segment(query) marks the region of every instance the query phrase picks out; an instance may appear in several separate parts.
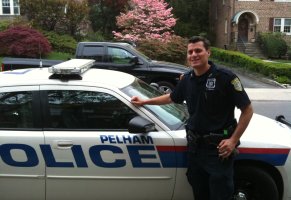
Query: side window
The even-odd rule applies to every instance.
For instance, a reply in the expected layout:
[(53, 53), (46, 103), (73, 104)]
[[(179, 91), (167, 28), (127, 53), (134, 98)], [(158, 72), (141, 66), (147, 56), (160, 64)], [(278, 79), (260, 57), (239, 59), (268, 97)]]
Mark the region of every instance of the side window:
[(109, 94), (100, 92), (82, 91), (60, 91), (48, 91), (49, 119), (48, 128), (75, 129), (91, 129), (114, 130), (126, 130), (128, 127), (128, 123), (136, 114), (135, 112), (117, 98)]
[(108, 47), (108, 54), (109, 62), (111, 62), (117, 64), (130, 64), (131, 61), (134, 56), (129, 52), (125, 50), (120, 48)]
[(32, 99), (32, 92), (5, 92), (0, 94), (0, 129), (3, 128), (34, 128), (33, 120)]
[(97, 62), (101, 62), (103, 61), (104, 51), (104, 47), (102, 46), (84, 46), (84, 48), (82, 54), (84, 54), (80, 57), (88, 59), (93, 59), (97, 61)]

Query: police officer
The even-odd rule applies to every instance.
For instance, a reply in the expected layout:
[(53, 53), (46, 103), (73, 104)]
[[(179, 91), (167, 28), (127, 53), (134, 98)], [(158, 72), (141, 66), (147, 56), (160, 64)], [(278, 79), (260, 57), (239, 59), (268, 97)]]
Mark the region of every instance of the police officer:
[[(189, 114), (189, 118), (186, 125), (188, 145), (188, 164), (187, 177), (189, 182), (192, 187), (195, 200), (228, 200), (232, 199), (234, 190), (233, 177), (233, 170), (234, 154), (240, 138), (247, 127), (253, 114), (251, 103), (239, 79), (235, 74), (228, 70), (218, 68), (208, 59), (210, 55), (210, 44), (207, 39), (199, 36), (195, 36), (189, 39), (187, 50), (187, 62), (193, 69), (184, 75), (172, 93), (149, 99), (144, 100), (136, 96), (132, 97), (132, 103), (138, 106), (146, 104), (155, 105), (160, 105), (174, 102), (179, 103), (186, 101)], [(234, 114), (235, 107), (239, 108), (241, 113), (237, 123)]]

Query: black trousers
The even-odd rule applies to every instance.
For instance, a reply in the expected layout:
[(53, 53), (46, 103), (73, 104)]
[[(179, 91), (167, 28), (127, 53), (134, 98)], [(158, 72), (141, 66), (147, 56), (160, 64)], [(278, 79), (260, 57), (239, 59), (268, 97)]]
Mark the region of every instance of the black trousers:
[(234, 191), (233, 174), (233, 168), (234, 158), (232, 157), (223, 160), (218, 157), (218, 151), (216, 147), (209, 147), (206, 146), (202, 147), (198, 147), (195, 152), (188, 152), (188, 164), (187, 177), (189, 182), (192, 187), (195, 200), (231, 200), (233, 196)]

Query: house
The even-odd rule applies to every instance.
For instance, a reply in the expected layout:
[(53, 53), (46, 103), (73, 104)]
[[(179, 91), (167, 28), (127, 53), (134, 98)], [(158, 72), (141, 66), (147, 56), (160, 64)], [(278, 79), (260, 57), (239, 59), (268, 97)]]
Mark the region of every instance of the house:
[(19, 0), (0, 0), (0, 20), (12, 18), (18, 15), (20, 15), (20, 13)]
[(268, 32), (281, 32), (286, 34), (285, 38), (291, 46), (291, 0), (210, 0), (210, 24), (211, 32), (213, 32), (214, 46), (222, 48), (236, 48), (240, 44), (244, 44), (255, 43), (259, 33)]

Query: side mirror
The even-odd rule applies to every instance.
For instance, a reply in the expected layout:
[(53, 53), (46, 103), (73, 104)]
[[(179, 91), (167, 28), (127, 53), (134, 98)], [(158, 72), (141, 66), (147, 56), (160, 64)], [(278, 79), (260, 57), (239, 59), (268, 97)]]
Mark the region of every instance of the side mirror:
[(155, 128), (155, 124), (152, 122), (142, 117), (138, 116), (135, 117), (129, 121), (129, 124), (128, 129), (129, 133), (146, 133), (157, 130)]
[(291, 129), (291, 122), (286, 120), (284, 116), (283, 115), (279, 115), (275, 117), (275, 120), (280, 122), (290, 127)]
[(139, 58), (135, 56), (136, 57), (131, 58), (130, 62), (129, 63), (133, 65), (135, 65), (140, 64), (139, 59)]

